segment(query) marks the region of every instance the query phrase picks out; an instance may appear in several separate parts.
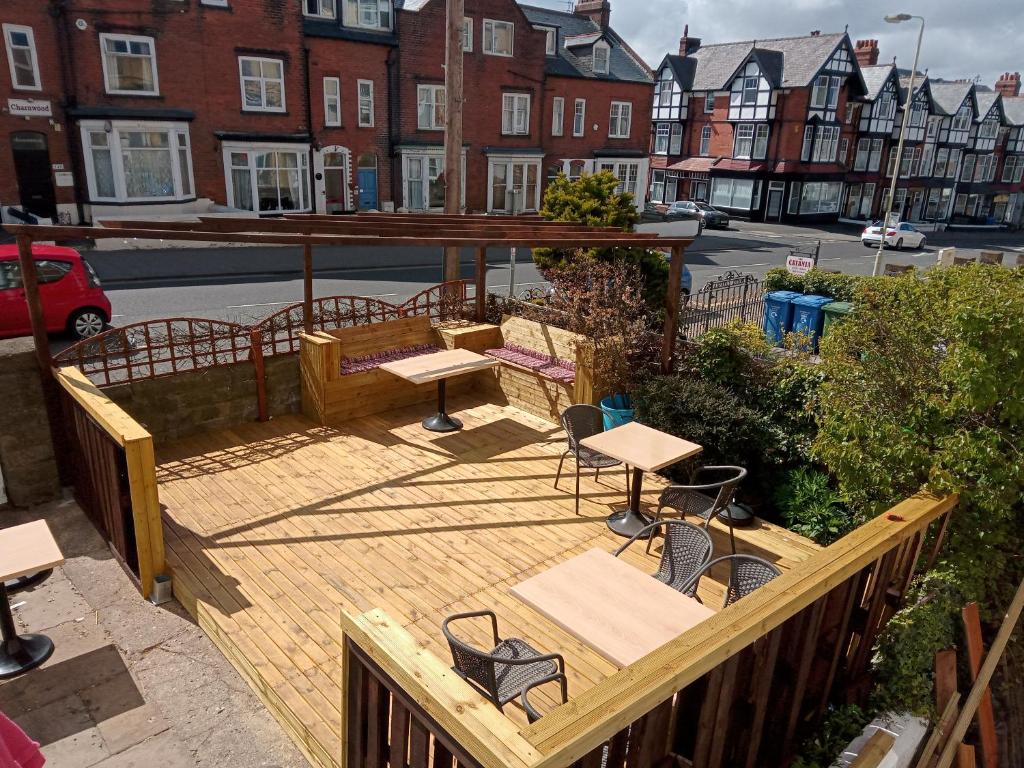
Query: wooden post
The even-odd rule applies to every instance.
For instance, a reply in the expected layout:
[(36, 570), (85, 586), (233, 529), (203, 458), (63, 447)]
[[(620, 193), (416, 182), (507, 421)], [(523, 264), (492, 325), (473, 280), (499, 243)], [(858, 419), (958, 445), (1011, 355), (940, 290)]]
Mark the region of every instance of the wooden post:
[(303, 305), (303, 320), (305, 333), (309, 334), (313, 334), (313, 278), (312, 255), (312, 245), (306, 243), (303, 247), (304, 251), (303, 273), (303, 286), (304, 290)]
[(16, 239), (18, 248), (23, 290), (28, 307), (30, 321), (37, 359), (44, 381), (52, 377), (52, 363), (41, 301), (39, 293), (37, 272), (32, 253), (32, 238), (27, 235), (18, 235)]
[[(447, 0), (447, 18), (445, 84), (445, 135), (444, 139), (445, 157), (445, 202), (444, 213), (458, 215), (461, 211), (462, 152), (463, 136), (463, 24), (465, 7), (464, 0)], [(450, 246), (445, 248), (443, 280), (447, 282), (459, 279), (459, 248)]]
[(945, 747), (941, 753), (937, 764), (938, 768), (950, 768), (957, 754), (959, 745), (962, 741), (988, 688), (990, 681), (1012, 635), (1024, 607), (1024, 580), (1018, 587), (1015, 596), (1008, 609), (998, 632), (978, 672), (974, 684), (954, 725)]
[(486, 247), (482, 247), (477, 248), (475, 268), (475, 288), (476, 320), (484, 323), (486, 314)]
[[(991, 692), (986, 689), (980, 702), (977, 717), (978, 732), (981, 750), (983, 768), (998, 768), (998, 740), (996, 732)], [(984, 649), (978, 604), (972, 601), (962, 608), (962, 615), (972, 683), (976, 680), (982, 661)]]
[(667, 289), (666, 288), (664, 333), (661, 360), (661, 367), (662, 373), (667, 374), (672, 372), (674, 365), (674, 356), (680, 306), (681, 282), (684, 263), (684, 246), (672, 246)]
[(251, 330), (250, 335), (250, 358), (253, 362), (255, 376), (258, 412), (258, 421), (263, 422), (269, 420), (267, 405), (266, 388), (265, 361), (263, 352), (262, 333), (258, 330)]

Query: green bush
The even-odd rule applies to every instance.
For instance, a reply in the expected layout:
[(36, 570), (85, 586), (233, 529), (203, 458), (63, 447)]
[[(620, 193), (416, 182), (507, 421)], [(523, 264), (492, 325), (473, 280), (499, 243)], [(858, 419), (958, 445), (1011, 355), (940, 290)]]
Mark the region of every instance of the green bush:
[(829, 545), (863, 522), (851, 513), (842, 496), (832, 486), (830, 477), (826, 473), (804, 466), (785, 472), (781, 483), (776, 487), (775, 498), (776, 509), (780, 512), (787, 527), (823, 546)]
[(795, 275), (791, 273), (784, 267), (776, 267), (767, 271), (763, 279), (763, 287), (766, 292), (777, 291), (791, 291), (800, 293), (804, 293), (804, 286), (805, 282), (803, 276)]
[(888, 706), (920, 712), (930, 706), (933, 654), (953, 641), (960, 629), (959, 609), (966, 600), (978, 600), (984, 619), (998, 617), (1024, 573), (1024, 463), (1019, 456), (1024, 434), (1024, 272), (972, 265), (955, 269), (933, 270), (923, 277), (861, 278), (854, 294), (858, 310), (821, 341), (825, 380), (819, 391), (814, 454), (838, 481), (839, 490), (859, 515), (872, 516), (924, 487), (938, 494), (960, 493), (960, 504), (953, 513), (943, 556), (933, 574), (915, 584), (904, 607), (880, 639), (877, 650), (878, 698)]
[[(701, 464), (734, 464), (749, 468), (771, 457), (775, 451), (770, 438), (770, 426), (765, 418), (744, 404), (728, 389), (703, 379), (674, 376), (656, 376), (648, 379), (632, 396), (639, 421), (654, 428), (700, 444), (704, 449), (700, 456)], [(687, 468), (678, 465), (668, 473), (677, 481), (688, 481)]]
[[(621, 181), (611, 172), (604, 171), (594, 174), (583, 174), (574, 181), (561, 173), (547, 186), (540, 214), (548, 220), (586, 224), (590, 226), (617, 227), (630, 232), (639, 219), (632, 194), (615, 192)], [(536, 248), (532, 252), (533, 261), (542, 273), (565, 268), (569, 263), (582, 258), (589, 258), (602, 262), (625, 262), (639, 267), (644, 281), (644, 295), (649, 307), (655, 312), (662, 311), (668, 280), (669, 266), (663, 252), (641, 248), (606, 248), (577, 251), (566, 249)]]
[(763, 283), (764, 291), (793, 291), (799, 293), (827, 296), (838, 301), (853, 301), (856, 284), (860, 277), (848, 274), (828, 272), (816, 268), (812, 269), (802, 276), (789, 273), (783, 266), (770, 269), (766, 274)]
[(865, 726), (871, 721), (871, 717), (854, 704), (831, 708), (813, 736), (802, 745), (801, 751), (792, 764), (792, 768), (828, 768), (851, 741), (861, 734)]

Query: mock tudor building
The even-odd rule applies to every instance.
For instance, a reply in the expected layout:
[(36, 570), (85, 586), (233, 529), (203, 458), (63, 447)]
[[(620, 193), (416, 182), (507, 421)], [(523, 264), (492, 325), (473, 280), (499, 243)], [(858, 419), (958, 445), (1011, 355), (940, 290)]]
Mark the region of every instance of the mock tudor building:
[(752, 219), (775, 221), (782, 219), (814, 220), (838, 215), (846, 172), (845, 164), (857, 131), (848, 118), (848, 104), (865, 96), (866, 89), (850, 39), (845, 33), (796, 37), (702, 46), (700, 40), (684, 33), (678, 55), (667, 55), (655, 73), (651, 200), (662, 201), (679, 197), (708, 200), (711, 204)]
[[(685, 29), (678, 54), (667, 55), (656, 71), (652, 117), (650, 199), (659, 203), (683, 199), (703, 200), (750, 219), (805, 221), (825, 219), (865, 222), (882, 217), (893, 175), (899, 173), (891, 210), (905, 220), (940, 226), (1019, 226), (1024, 205), (1021, 176), (1024, 171), (1024, 120), (1019, 74), (1004, 74), (993, 90), (970, 81), (947, 81), (918, 72), (910, 94), (909, 71), (899, 70), (894, 63), (880, 64), (877, 40), (859, 40), (852, 47), (846, 33), (704, 46)], [(900, 126), (908, 120), (904, 152), (898, 171), (895, 166)]]
[[(445, 0), (301, 0), (295, 3), (258, 0), (6, 0), (2, 17), (8, 73), (0, 73), (0, 209), (77, 223), (101, 217), (173, 215), (234, 209), (268, 215), (291, 211), (338, 213), (359, 209), (440, 210), (444, 196), (443, 157)], [(646, 189), (652, 76), (644, 63), (610, 27), (608, 0), (579, 0), (572, 12), (549, 11), (506, 0), (467, 0), (463, 31), (465, 81), (463, 202), (470, 211), (526, 212), (538, 209), (545, 183), (556, 174), (610, 169), (642, 204)]]

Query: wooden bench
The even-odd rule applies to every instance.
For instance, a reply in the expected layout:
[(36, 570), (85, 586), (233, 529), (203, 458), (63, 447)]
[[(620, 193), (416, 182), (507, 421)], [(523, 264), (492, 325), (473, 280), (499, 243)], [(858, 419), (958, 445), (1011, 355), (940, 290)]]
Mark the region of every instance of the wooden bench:
[[(323, 424), (378, 413), (436, 398), (436, 384), (415, 385), (378, 368), (383, 362), (455, 346), (451, 339), (462, 336), (469, 337), (468, 333), (450, 333), (434, 327), (425, 315), (377, 323), (300, 335), (300, 360), (303, 414)], [(471, 375), (453, 379), (448, 390), (455, 393), (472, 387), (479, 377)], [(485, 343), (496, 338), (493, 334), (484, 338)]]
[(525, 411), (557, 423), (564, 408), (575, 403), (592, 403), (594, 398), (590, 363), (587, 358), (585, 346), (577, 344), (577, 335), (551, 325), (513, 316), (504, 316), (500, 327), (501, 345), (485, 350), (485, 354), (492, 354), (501, 364), (493, 371), (492, 394)]

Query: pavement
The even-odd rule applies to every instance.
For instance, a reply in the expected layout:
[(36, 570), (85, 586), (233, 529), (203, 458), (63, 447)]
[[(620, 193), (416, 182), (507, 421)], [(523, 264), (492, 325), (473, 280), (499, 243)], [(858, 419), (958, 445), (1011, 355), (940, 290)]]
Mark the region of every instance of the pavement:
[(26, 510), (2, 511), (3, 526), (45, 518), (68, 560), (38, 587), (11, 595), (15, 620), (20, 632), (43, 632), (55, 642), (55, 653), (43, 666), (0, 684), (0, 709), (41, 745), (49, 768), (298, 768), (309, 765), (220, 652), (176, 602), (157, 607), (145, 602), (75, 501), (63, 501)]
[[(113, 305), (115, 326), (156, 318), (197, 317), (251, 323), (291, 303), (302, 301), (301, 250), (286, 246), (150, 249), (84, 252), (102, 279)], [(819, 266), (852, 274), (871, 274), (875, 252), (859, 243), (861, 227), (854, 225), (801, 226), (734, 221), (728, 230), (706, 230), (685, 252), (695, 290), (726, 271), (735, 270), (760, 277), (771, 267), (782, 266), (792, 248), (809, 249), (820, 243)], [(314, 249), (315, 295), (372, 295), (396, 303), (442, 280), (442, 249), (435, 248), (318, 247)], [(939, 247), (954, 246), (969, 255), (988, 249), (1009, 252), (1011, 260), (1024, 250), (1024, 234), (993, 230), (928, 232), (926, 248), (913, 251), (885, 251), (884, 263), (911, 264), (925, 269), (935, 263)], [(532, 262), (529, 249), (518, 249), (513, 277), (509, 249), (491, 249), (488, 254), (488, 290), (507, 294), (511, 282), (516, 293), (545, 284)], [(642, 224), (638, 230), (680, 235), (679, 223)], [(462, 252), (462, 276), (472, 277), (473, 253), (467, 249)], [(67, 345), (68, 341), (56, 339), (56, 349)]]

